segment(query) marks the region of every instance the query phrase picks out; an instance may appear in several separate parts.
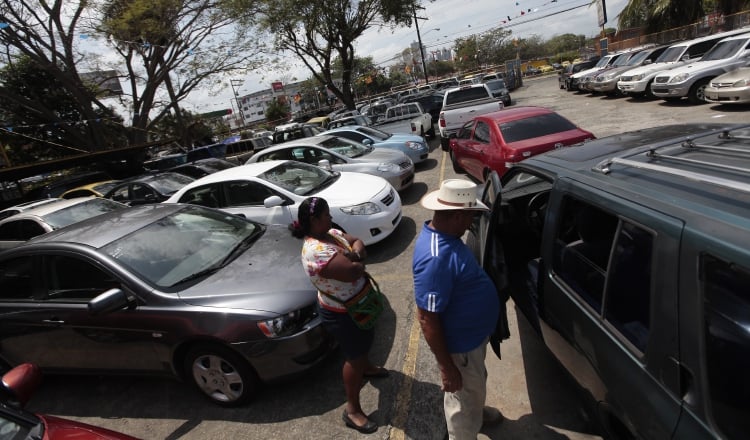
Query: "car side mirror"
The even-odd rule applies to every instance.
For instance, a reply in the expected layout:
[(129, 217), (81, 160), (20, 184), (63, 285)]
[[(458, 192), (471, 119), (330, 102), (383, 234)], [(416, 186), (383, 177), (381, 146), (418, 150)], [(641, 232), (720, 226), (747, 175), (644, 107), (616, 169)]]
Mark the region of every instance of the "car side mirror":
[(682, 61), (686, 61), (690, 60), (690, 56), (686, 54), (685, 56), (684, 54), (681, 58)]
[(265, 208), (269, 208), (283, 205), (284, 201), (283, 200), (280, 196), (274, 195), (264, 199), (264, 206)]
[(361, 143), (367, 146), (369, 146), (373, 144), (373, 142), (372, 140), (368, 138), (369, 139), (363, 139)]
[(643, 64), (644, 65), (648, 65), (652, 63), (652, 60), (645, 60)]
[(122, 288), (114, 288), (108, 290), (89, 301), (87, 306), (90, 314), (94, 315), (94, 316), (113, 312), (127, 308), (135, 304), (135, 298), (128, 295)]
[(325, 159), (322, 159), (318, 161), (318, 166), (328, 171), (332, 171), (332, 167), (329, 160)]

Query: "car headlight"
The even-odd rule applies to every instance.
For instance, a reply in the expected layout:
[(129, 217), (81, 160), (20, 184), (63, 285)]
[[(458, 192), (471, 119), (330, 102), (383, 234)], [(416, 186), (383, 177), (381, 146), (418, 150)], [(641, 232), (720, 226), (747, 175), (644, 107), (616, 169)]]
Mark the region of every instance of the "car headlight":
[(300, 310), (296, 310), (272, 319), (261, 321), (256, 324), (266, 337), (271, 338), (277, 338), (287, 336), (296, 333), (303, 328), (304, 323), (302, 319), (302, 314)]
[(413, 141), (408, 141), (404, 144), (409, 148), (415, 150), (419, 150), (423, 148), (423, 144)]
[(381, 212), (380, 207), (374, 203), (370, 202), (366, 202), (366, 203), (345, 207), (339, 209), (346, 214), (351, 215), (370, 215), (375, 214)]
[(750, 85), (750, 79), (748, 78), (744, 78), (737, 81), (732, 84), (733, 87), (742, 87)]
[(682, 73), (673, 77), (669, 82), (670, 83), (680, 83), (685, 81), (690, 77), (690, 73)]
[(399, 167), (395, 164), (391, 163), (380, 163), (376, 169), (380, 172), (397, 172)]
[(643, 74), (637, 74), (639, 75), (634, 75), (631, 77), (631, 81), (639, 81), (643, 80), (643, 79), (645, 75)]

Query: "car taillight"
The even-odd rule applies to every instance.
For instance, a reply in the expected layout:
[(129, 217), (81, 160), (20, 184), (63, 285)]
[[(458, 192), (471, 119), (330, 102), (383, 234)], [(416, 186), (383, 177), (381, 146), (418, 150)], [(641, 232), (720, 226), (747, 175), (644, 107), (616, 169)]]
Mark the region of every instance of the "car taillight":
[(413, 123), (411, 123), (410, 126), (411, 126), (411, 130), (412, 132), (416, 132), (416, 125)]
[(442, 127), (446, 127), (446, 123), (445, 121), (444, 114), (442, 111), (439, 116), (439, 126)]

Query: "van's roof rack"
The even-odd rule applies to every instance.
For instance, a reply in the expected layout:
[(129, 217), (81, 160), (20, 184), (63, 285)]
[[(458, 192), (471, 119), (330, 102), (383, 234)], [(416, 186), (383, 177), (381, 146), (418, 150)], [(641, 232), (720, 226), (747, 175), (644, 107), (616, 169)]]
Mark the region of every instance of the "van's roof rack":
[[(661, 153), (656, 150), (672, 146), (675, 147), (677, 143), (673, 140), (642, 148), (626, 156), (609, 158), (596, 165), (592, 170), (607, 174), (611, 174), (613, 165), (620, 165), (628, 167), (653, 171), (682, 177), (694, 181), (703, 182), (746, 192), (750, 192), (750, 184), (727, 178), (653, 163), (654, 160), (695, 165), (726, 171), (750, 174), (749, 168), (701, 160), (692, 159)], [(699, 150), (710, 152), (724, 152), (747, 155), (750, 159), (750, 143), (742, 143), (746, 148), (697, 143), (690, 137), (678, 144), (684, 149)], [(721, 129), (718, 138), (722, 140), (731, 140), (746, 141), (750, 140), (750, 136), (732, 134), (733, 131), (750, 127), (750, 126), (738, 126), (731, 130)], [(648, 161), (642, 161), (630, 159), (639, 156), (647, 157)], [(706, 134), (699, 137), (705, 138)]]

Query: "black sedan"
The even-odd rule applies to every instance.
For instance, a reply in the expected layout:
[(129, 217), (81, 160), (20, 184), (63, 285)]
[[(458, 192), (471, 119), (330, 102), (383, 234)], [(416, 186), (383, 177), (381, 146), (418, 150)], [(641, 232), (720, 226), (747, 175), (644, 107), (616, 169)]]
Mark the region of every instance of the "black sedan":
[(194, 178), (182, 174), (166, 171), (168, 172), (154, 172), (145, 174), (121, 181), (114, 187), (105, 193), (103, 197), (133, 206), (151, 203), (158, 203), (164, 201), (181, 188), (189, 183), (194, 182)]
[(0, 254), (0, 344), (2, 361), (12, 366), (30, 361), (50, 373), (100, 374), (105, 373), (165, 374), (188, 380), (216, 404), (230, 406), (243, 403), (253, 396), (257, 383), (300, 373), (319, 363), (335, 345), (323, 330), (316, 309), (316, 294), (298, 259), (302, 242), (291, 237), (285, 226), (266, 226), (223, 212), (193, 205), (153, 204), (119, 210), (54, 231)]

